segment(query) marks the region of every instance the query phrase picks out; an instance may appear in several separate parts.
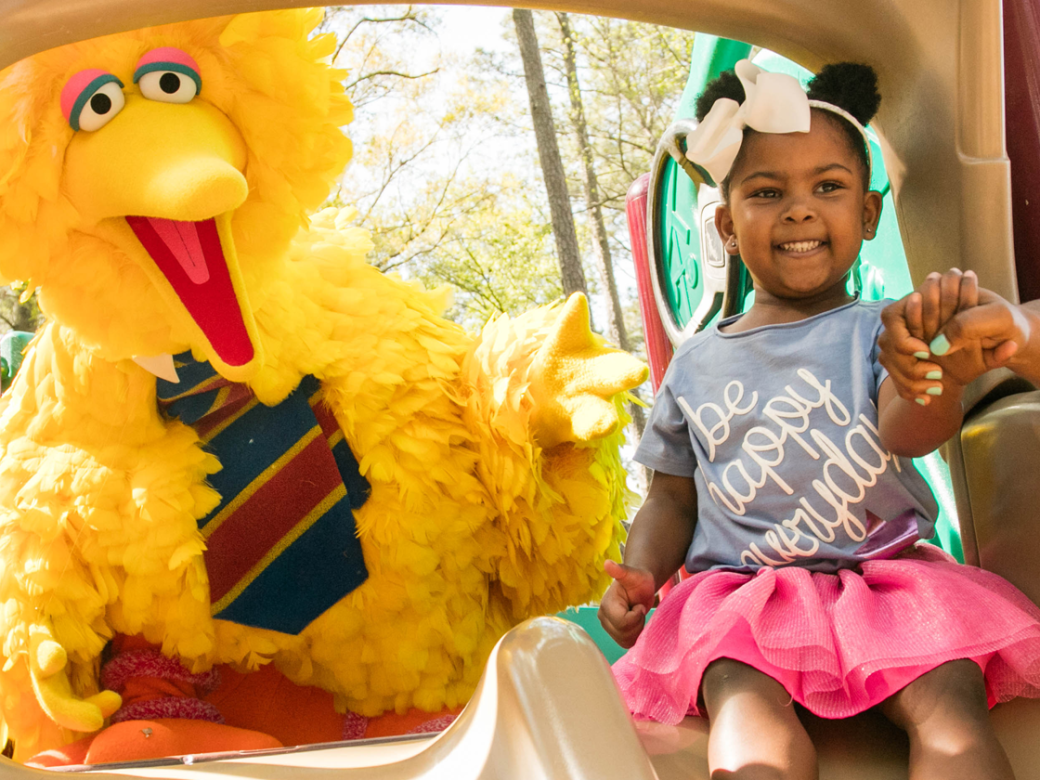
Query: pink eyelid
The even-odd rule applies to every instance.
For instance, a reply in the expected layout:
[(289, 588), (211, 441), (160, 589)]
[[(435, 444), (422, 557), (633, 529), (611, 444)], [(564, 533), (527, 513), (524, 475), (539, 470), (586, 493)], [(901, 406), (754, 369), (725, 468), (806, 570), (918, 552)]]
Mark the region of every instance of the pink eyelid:
[(161, 47), (150, 51), (140, 58), (135, 68), (136, 71), (145, 66), (157, 62), (163, 62), (176, 63), (189, 68), (198, 73), (200, 69), (196, 61), (184, 51), (174, 47)]
[(98, 77), (108, 75), (107, 71), (95, 68), (80, 71), (69, 78), (62, 90), (60, 98), (60, 106), (66, 121), (71, 121), (71, 113), (80, 94)]

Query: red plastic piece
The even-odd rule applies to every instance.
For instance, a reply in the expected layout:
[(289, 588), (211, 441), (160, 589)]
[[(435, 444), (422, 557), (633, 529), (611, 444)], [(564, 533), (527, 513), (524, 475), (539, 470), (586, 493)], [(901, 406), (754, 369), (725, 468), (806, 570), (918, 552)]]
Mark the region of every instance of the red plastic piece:
[[(648, 193), (650, 174), (644, 174), (633, 182), (626, 195), (626, 210), (639, 296), (640, 309), (643, 323), (647, 357), (650, 366), (652, 386), (656, 394), (673, 354), (673, 349), (666, 335), (654, 297), (647, 249), (646, 222)], [(672, 582), (663, 584), (658, 597), (662, 600), (671, 590)], [(682, 568), (679, 575), (683, 578), (689, 575)]]
[(644, 331), (647, 356), (650, 368), (652, 385), (656, 393), (674, 352), (665, 332), (654, 298), (647, 248), (647, 230), (646, 223), (649, 174), (644, 174), (635, 180), (626, 194), (626, 209)]
[(1026, 301), (1040, 298), (1040, 4), (1035, 0), (1004, 0), (1003, 13), (1006, 119), (1006, 145), (1012, 168), (1011, 177), (1014, 246), (1020, 299)]

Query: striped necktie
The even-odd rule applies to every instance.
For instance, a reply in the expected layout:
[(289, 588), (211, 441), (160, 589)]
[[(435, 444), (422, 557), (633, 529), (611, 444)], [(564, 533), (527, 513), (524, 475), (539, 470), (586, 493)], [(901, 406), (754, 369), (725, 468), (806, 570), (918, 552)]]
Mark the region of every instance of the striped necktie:
[(189, 351), (175, 357), (179, 383), (157, 380), (157, 397), (164, 413), (194, 427), (207, 449), (219, 459), (223, 468), (208, 480), (221, 496), (220, 504), (198, 523), (207, 545), (205, 555), (214, 618), (295, 635), (340, 599), (361, 585), (368, 577), (353, 514), (366, 500), (371, 489), (330, 409), (322, 401), (318, 379), (308, 375), (282, 403), (272, 407), (259, 403), (247, 386), (223, 380), (207, 362), (194, 361)]

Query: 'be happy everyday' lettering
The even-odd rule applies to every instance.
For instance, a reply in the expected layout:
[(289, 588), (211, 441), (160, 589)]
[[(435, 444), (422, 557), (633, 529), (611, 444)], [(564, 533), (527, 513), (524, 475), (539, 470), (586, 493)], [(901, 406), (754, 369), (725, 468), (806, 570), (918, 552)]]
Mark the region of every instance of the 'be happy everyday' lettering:
[[(810, 371), (802, 367), (795, 372), (801, 382), (797, 388), (787, 384), (783, 392), (766, 401), (760, 414), (773, 425), (758, 425), (746, 430), (737, 455), (718, 471), (719, 483), (705, 479), (709, 493), (716, 504), (741, 517), (769, 481), (790, 497), (795, 491), (778, 471), (790, 446), (800, 447), (810, 458), (821, 463), (819, 477), (810, 483), (815, 494), (798, 496), (793, 516), (777, 523), (763, 535), (769, 554), (753, 541), (740, 555), (741, 564), (777, 566), (816, 556), (821, 542), (834, 542), (838, 528), (854, 541), (864, 541), (868, 532), (862, 521), (850, 512), (850, 506), (860, 503), (891, 462), (897, 471), (901, 471), (899, 460), (882, 446), (878, 429), (870, 419), (860, 413), (855, 424), (846, 406), (832, 392), (830, 379), (822, 382)], [(705, 437), (709, 462), (714, 463), (720, 446), (729, 441), (734, 418), (746, 415), (758, 408), (759, 394), (753, 391), (745, 402), (745, 386), (735, 379), (725, 386), (721, 404), (707, 402), (694, 409), (679, 395), (676, 400), (692, 425)], [(824, 415), (836, 426), (846, 429), (840, 445), (811, 424), (813, 414)]]

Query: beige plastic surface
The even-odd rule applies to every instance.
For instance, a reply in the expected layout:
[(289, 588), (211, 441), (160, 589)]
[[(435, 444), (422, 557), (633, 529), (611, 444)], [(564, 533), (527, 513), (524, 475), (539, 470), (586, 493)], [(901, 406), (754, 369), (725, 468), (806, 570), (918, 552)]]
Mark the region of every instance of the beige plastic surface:
[[(1001, 1), (993, 0), (638, 0), (535, 0), (526, 6), (621, 17), (714, 33), (767, 47), (813, 70), (828, 61), (855, 60), (872, 64), (879, 73), (882, 107), (873, 125), (879, 130), (913, 279), (920, 281), (928, 272), (953, 266), (977, 270), (983, 285), (1017, 301), (1011, 229), (1010, 170), (1004, 144)], [(85, 38), (161, 23), (249, 10), (314, 4), (311, 0), (17, 0), (0, 0), (0, 68), (34, 52)], [(511, 6), (510, 0), (485, 0), (471, 4)]]
[(951, 474), (956, 491), (966, 559), (1000, 575), (1015, 585), (1035, 602), (1040, 603), (1040, 422), (1040, 391), (1013, 394), (977, 410), (963, 426), (959, 439), (950, 449)]
[[(633, 726), (615, 686), (605, 659), (581, 628), (555, 618), (539, 618), (524, 623), (506, 635), (493, 652), (476, 695), (456, 722), (438, 737), (336, 745), (322, 749), (260, 753), (214, 760), (194, 756), (184, 763), (138, 768), (100, 768), (89, 773), (91, 778), (164, 778), (182, 780), (235, 777), (262, 780), (332, 780), (348, 769), (351, 780), (661, 780), (707, 780), (707, 723), (693, 717), (674, 727), (644, 721)], [(821, 780), (907, 780), (907, 738), (874, 711), (846, 721), (828, 721), (809, 716), (803, 718), (819, 752)], [(994, 709), (994, 722), (1020, 780), (1040, 780), (1040, 701), (1018, 700)], [(0, 759), (0, 779), (15, 780), (54, 776)]]
[[(905, 735), (876, 713), (871, 712), (845, 721), (828, 721), (810, 716), (802, 718), (819, 753), (820, 780), (908, 780), (908, 744)], [(637, 728), (660, 780), (708, 780), (706, 755), (707, 725), (701, 719), (687, 718), (681, 725), (672, 727), (655, 724), (638, 724)], [(992, 716), (996, 730), (1014, 768), (1017, 780), (1040, 780), (1040, 700), (1016, 700), (993, 709)]]
[[(165, 778), (244, 777), (261, 779), (323, 780), (342, 777), (342, 769), (349, 768), (351, 780), (652, 780), (656, 777), (619, 696), (607, 662), (588, 635), (574, 624), (555, 618), (535, 618), (510, 631), (493, 650), (475, 696), (456, 721), (436, 739), (365, 744), (311, 751), (256, 754), (243, 758), (91, 773), (91, 777), (120, 778)], [(34, 770), (5, 761), (0, 767), (0, 778), (15, 780), (48, 775), (42, 770)]]

